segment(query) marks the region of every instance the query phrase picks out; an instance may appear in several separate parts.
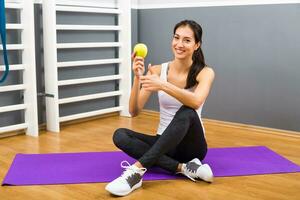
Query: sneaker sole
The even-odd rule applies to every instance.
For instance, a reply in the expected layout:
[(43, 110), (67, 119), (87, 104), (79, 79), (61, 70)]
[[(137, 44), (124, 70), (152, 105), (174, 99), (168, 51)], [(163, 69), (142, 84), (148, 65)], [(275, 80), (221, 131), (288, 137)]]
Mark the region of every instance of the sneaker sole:
[(142, 186), (142, 179), (141, 181), (132, 187), (131, 190), (127, 191), (129, 192), (120, 193), (111, 191), (106, 188), (105, 189), (112, 194), (116, 196), (124, 196), (128, 195), (128, 194)]

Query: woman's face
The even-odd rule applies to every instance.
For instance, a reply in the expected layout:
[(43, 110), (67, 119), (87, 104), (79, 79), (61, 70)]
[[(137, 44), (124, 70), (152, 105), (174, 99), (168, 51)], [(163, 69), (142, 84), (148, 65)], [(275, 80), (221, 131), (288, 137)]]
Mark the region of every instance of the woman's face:
[(181, 26), (176, 29), (176, 30), (172, 40), (172, 50), (175, 57), (175, 58), (180, 59), (192, 59), (192, 56), (194, 52), (200, 45), (200, 42), (197, 43), (196, 44), (193, 30), (188, 26)]

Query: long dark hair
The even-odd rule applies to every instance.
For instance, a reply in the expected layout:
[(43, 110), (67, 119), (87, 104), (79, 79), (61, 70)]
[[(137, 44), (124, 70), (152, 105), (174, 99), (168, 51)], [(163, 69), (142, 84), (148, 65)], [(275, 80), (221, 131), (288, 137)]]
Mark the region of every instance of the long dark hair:
[(202, 69), (206, 66), (205, 62), (204, 55), (201, 48), (202, 40), (202, 27), (196, 22), (192, 20), (183, 20), (175, 25), (173, 32), (175, 35), (177, 28), (184, 26), (189, 26), (192, 30), (194, 33), (195, 42), (197, 43), (200, 42), (200, 47), (196, 50), (194, 52), (192, 58), (193, 62), (190, 69), (187, 77), (185, 89), (191, 88), (192, 87), (199, 83), (198, 82), (196, 79), (197, 76)]

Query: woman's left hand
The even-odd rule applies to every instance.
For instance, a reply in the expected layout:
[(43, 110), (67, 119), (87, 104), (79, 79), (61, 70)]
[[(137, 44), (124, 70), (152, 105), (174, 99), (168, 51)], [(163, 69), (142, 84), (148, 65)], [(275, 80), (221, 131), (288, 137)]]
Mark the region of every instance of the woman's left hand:
[(156, 73), (155, 74), (152, 68), (151, 70), (151, 65), (148, 66), (148, 67), (150, 74), (148, 73), (147, 75), (139, 77), (142, 85), (142, 89), (143, 88), (147, 91), (152, 91), (150, 92), (162, 90), (163, 85), (163, 81), (160, 78)]

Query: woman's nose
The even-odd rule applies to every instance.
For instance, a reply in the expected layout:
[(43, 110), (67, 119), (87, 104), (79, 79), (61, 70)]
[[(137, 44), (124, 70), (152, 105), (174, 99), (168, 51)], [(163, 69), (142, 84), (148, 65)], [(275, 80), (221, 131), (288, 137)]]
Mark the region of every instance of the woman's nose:
[(180, 40), (177, 41), (177, 46), (181, 46), (180, 47), (184, 46), (182, 41)]

